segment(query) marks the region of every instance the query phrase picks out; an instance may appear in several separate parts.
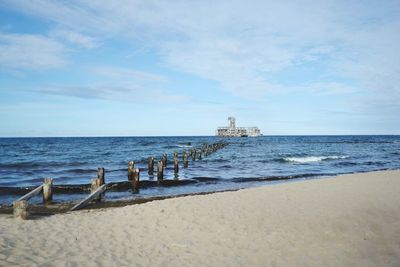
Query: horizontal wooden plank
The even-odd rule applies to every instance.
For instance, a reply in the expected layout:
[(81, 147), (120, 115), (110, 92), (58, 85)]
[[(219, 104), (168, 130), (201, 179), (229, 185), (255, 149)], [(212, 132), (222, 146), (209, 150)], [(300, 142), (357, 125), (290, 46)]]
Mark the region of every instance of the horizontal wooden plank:
[(103, 193), (107, 188), (106, 189), (106, 184), (101, 185), (96, 191), (92, 193), (87, 197), (81, 201), (73, 207), (72, 207), (70, 211), (72, 211), (80, 209), (84, 207), (91, 201), (99, 195)]
[(41, 193), (41, 192), (43, 188), (43, 184), (41, 185), (28, 193), (25, 195), (19, 198), (17, 201), (25, 200), (27, 201), (34, 196), (40, 193)]

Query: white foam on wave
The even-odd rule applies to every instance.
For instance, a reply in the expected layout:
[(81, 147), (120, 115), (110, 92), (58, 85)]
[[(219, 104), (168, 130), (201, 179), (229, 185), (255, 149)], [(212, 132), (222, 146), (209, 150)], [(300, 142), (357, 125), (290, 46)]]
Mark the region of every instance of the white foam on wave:
[(349, 157), (347, 156), (310, 156), (306, 157), (288, 157), (283, 159), (286, 161), (301, 163), (304, 163), (317, 162), (325, 160), (334, 159), (344, 159)]
[(178, 147), (183, 148), (190, 148), (193, 146), (189, 145), (178, 145)]

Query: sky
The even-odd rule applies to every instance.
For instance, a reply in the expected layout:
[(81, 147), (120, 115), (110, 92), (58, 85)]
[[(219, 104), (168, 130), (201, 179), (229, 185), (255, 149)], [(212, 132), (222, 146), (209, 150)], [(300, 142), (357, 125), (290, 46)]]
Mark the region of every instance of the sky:
[(227, 116), (236, 116), (237, 126), (258, 126), (265, 135), (400, 134), (400, 1), (342, 1), (338, 0), (304, 1), (154, 1), (150, 0), (104, 1), (80, 0), (61, 1), (39, 0), (0, 0), (0, 136), (7, 137), (29, 136), (111, 136), (214, 135), (216, 127), (227, 125)]

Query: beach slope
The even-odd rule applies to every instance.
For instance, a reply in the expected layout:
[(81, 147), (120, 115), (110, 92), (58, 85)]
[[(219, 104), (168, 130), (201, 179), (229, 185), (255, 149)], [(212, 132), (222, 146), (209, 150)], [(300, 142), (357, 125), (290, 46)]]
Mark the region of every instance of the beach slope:
[(0, 266), (24, 265), (29, 266), (186, 266), (400, 266), (400, 171), (381, 171), (272, 185), (236, 191), (178, 198), (151, 202), (145, 204), (99, 210), (81, 211), (56, 215), (28, 221), (17, 220), (9, 215), (0, 215)]

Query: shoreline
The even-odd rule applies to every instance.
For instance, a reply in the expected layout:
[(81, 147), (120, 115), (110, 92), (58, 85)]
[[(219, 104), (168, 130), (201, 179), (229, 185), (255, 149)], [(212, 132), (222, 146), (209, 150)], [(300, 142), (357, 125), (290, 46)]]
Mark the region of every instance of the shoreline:
[(325, 177), (319, 179), (299, 180), (271, 185), (241, 189), (237, 191), (179, 197), (110, 209), (84, 210), (25, 221), (13, 219), (11, 215), (0, 215), (0, 264), (27, 264), (62, 265), (66, 264), (116, 266), (134, 265), (151, 266), (215, 266), (219, 265), (242, 266), (394, 266), (400, 265), (400, 169)]
[[(192, 196), (198, 196), (218, 193), (239, 191), (239, 190), (255, 188), (280, 184), (300, 182), (311, 180), (326, 179), (334, 178), (339, 176), (346, 175), (369, 173), (391, 171), (400, 171), (400, 169), (387, 169), (385, 170), (370, 171), (353, 173), (341, 173), (334, 175), (326, 175), (326, 174), (307, 176), (302, 175), (298, 178), (291, 178), (294, 176), (270, 177), (265, 177), (251, 178), (250, 182), (254, 182), (257, 180), (260, 184), (245, 187), (231, 188), (216, 190), (184, 193), (169, 195), (164, 195), (148, 196), (131, 199), (119, 199), (97, 202), (92, 202), (81, 210), (88, 210), (105, 209), (119, 207), (123, 207), (131, 205), (140, 205), (148, 202)], [(53, 215), (67, 212), (79, 201), (66, 201), (62, 202), (56, 202), (46, 205), (34, 203), (29, 205), (29, 210), (34, 218)], [(77, 185), (55, 185), (53, 189), (54, 194), (58, 192), (60, 187), (64, 187), (68, 190), (74, 190), (74, 187), (81, 191), (82, 197), (90, 193), (90, 184), (79, 184)], [(187, 185), (196, 180), (190, 179), (181, 181), (171, 180), (166, 180), (158, 182), (158, 186), (168, 187), (181, 186)], [(126, 191), (130, 190), (131, 186), (131, 182), (113, 182), (109, 184), (110, 190), (108, 191), (115, 191), (114, 187), (119, 187)], [(13, 214), (13, 203), (8, 204), (0, 204), (0, 214)], [(32, 187), (23, 194), (26, 194), (36, 187)], [(270, 184), (261, 184), (266, 182), (273, 182)], [(176, 185), (178, 181), (183, 185)], [(150, 181), (142, 181), (146, 183)]]
[[(153, 201), (190, 196), (214, 194), (215, 193), (228, 192), (273, 185), (283, 183), (299, 182), (308, 180), (332, 178), (344, 175), (358, 174), (374, 172), (391, 171), (396, 171), (400, 169), (382, 169), (384, 170), (369, 171), (353, 173), (339, 173), (334, 175), (322, 174), (321, 175), (313, 174), (307, 175), (303, 174), (299, 175), (277, 176), (264, 177), (244, 178), (236, 184), (255, 182), (250, 186), (238, 187), (222, 189), (166, 195), (161, 195), (147, 196), (130, 199), (122, 198), (123, 199), (106, 200), (101, 202), (89, 204), (85, 209), (99, 209), (141, 204)], [(73, 201), (68, 200), (63, 202), (55, 201), (51, 204), (44, 205), (41, 203), (33, 203), (29, 204), (29, 208), (34, 216), (47, 216), (66, 212), (77, 203), (77, 200)], [(152, 181), (145, 180), (140, 182), (144, 184), (144, 188), (159, 186), (164, 187), (177, 187), (195, 184), (200, 182), (201, 177), (184, 180), (171, 180), (167, 179), (162, 181)], [(81, 195), (83, 200), (85, 195), (90, 194), (90, 184), (83, 184), (67, 185), (57, 185), (53, 186), (53, 193), (59, 193), (66, 194), (63, 191)], [(121, 182), (112, 182), (108, 184), (108, 192), (121, 192), (131, 190), (131, 183), (127, 181)], [(33, 190), (37, 186), (29, 187), (9, 187), (16, 192), (9, 195), (15, 195), (15, 199)], [(12, 214), (13, 210), (13, 203), (0, 204), (0, 214)], [(4, 193), (5, 191), (0, 186), (0, 193)], [(239, 178), (229, 179), (226, 181), (238, 180)], [(24, 194), (17, 194), (17, 192), (22, 193)], [(213, 178), (205, 178), (208, 179), (215, 179)], [(214, 180), (219, 182), (219, 179)], [(269, 184), (265, 183), (272, 182)], [(151, 185), (147, 184), (154, 183)]]

